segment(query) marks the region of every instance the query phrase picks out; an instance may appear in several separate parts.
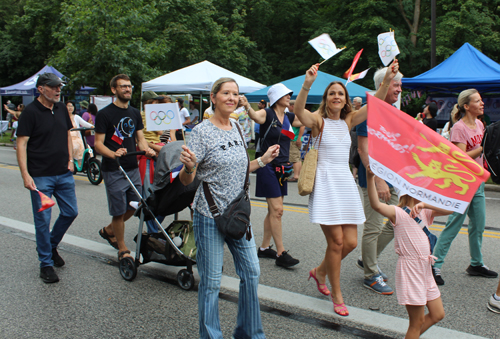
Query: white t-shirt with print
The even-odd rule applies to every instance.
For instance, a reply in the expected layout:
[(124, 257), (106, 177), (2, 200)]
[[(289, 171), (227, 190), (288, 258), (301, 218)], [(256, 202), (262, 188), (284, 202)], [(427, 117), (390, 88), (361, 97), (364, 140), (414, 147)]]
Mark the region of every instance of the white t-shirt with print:
[[(183, 124), (186, 120), (190, 115), (188, 110), (186, 109), (188, 108), (183, 107), (180, 111), (180, 115), (181, 123)], [(187, 128), (183, 125), (183, 130), (184, 130)]]

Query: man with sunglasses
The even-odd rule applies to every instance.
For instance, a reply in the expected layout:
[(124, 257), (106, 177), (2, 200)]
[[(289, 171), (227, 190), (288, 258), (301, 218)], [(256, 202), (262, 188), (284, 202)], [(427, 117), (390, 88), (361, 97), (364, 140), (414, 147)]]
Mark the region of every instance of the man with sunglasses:
[[(31, 191), (31, 198), (34, 217), (37, 250), (40, 263), (40, 278), (46, 283), (52, 283), (60, 281), (52, 266), (60, 267), (64, 265), (64, 261), (57, 252), (57, 247), (69, 227), (78, 214), (73, 171), (72, 139), (69, 130), (73, 128), (66, 106), (59, 101), (63, 82), (58, 76), (52, 73), (44, 73), (38, 76), (36, 86), (40, 96), (27, 106), (20, 117), (18, 125), (17, 158), (25, 187)], [(55, 196), (60, 212), (59, 216), (50, 231), (51, 208), (40, 211), (42, 207), (41, 197), (37, 191), (41, 192), (50, 197)]]
[[(118, 250), (118, 258), (131, 257), (130, 252), (125, 245), (124, 236), (125, 221), (129, 219), (134, 213), (134, 208), (128, 204), (132, 201), (136, 201), (137, 197), (124, 176), (119, 169), (115, 159), (123, 156), (130, 152), (135, 152), (137, 145), (141, 151), (146, 151), (147, 156), (154, 156), (155, 152), (148, 145), (143, 133), (143, 122), (139, 110), (129, 105), (131, 99), (133, 87), (129, 77), (123, 73), (112, 78), (110, 82), (111, 90), (116, 97), (114, 102), (100, 110), (96, 117), (95, 126), (95, 149), (103, 156), (102, 167), (102, 172), (107, 194), (109, 212), (112, 217), (111, 223), (99, 231), (100, 236), (106, 240), (112, 246)], [(121, 158), (120, 164), (138, 191), (142, 192), (141, 180), (138, 168), (137, 156)]]

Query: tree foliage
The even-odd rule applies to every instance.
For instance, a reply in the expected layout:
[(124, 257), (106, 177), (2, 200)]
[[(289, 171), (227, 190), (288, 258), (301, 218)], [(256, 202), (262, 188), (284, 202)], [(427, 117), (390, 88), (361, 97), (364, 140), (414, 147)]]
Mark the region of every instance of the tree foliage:
[[(404, 76), (415, 76), (428, 70), (430, 66), (430, 1), (412, 0), (360, 0), (348, 2), (341, 0), (133, 0), (124, 3), (113, 0), (0, 0), (0, 85), (5, 86), (21, 81), (49, 63), (67, 76), (73, 89), (84, 85), (95, 86), (100, 94), (109, 93), (109, 79), (117, 73), (128, 73), (136, 86), (159, 75), (206, 60), (263, 83), (269, 84), (303, 74), (310, 65), (322, 60), (307, 42), (322, 33), (329, 33), (338, 46), (347, 46), (345, 50), (321, 66), (321, 70), (339, 76), (349, 68), (355, 54), (363, 47), (364, 51), (355, 71), (359, 72), (369, 67), (373, 69), (381, 66), (377, 51), (376, 35), (393, 29), (401, 52), (399, 59)], [(500, 61), (500, 0), (440, 0), (437, 10), (437, 60), (442, 62), (467, 41), (496, 61)], [(367, 87), (373, 87), (369, 76), (358, 83)]]

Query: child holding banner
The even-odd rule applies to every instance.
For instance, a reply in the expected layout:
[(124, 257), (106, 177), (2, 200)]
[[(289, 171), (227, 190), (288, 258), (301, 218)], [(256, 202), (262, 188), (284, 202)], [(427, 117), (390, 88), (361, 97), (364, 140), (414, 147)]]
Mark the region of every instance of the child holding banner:
[[(484, 183), (479, 186), (466, 211), (462, 214), (455, 212), (448, 219), (445, 227), (438, 240), (434, 253), (438, 259), (433, 267), (433, 274), (438, 285), (444, 285), (444, 281), (441, 275), (441, 268), (452, 242), (460, 230), (465, 220), (467, 214), (469, 217), (468, 232), (469, 236), (469, 249), (471, 258), (469, 267), (465, 271), (472, 276), (480, 276), (490, 278), (495, 278), (499, 275), (484, 265), (481, 251), (483, 234), (485, 227), (485, 206)], [(467, 89), (460, 93), (458, 99), (458, 110), (453, 118), (456, 122), (451, 129), (450, 140), (453, 143), (478, 163), (481, 169), (483, 166), (483, 161), (481, 141), (482, 141), (484, 132), (484, 127), (478, 116), (484, 114), (484, 104), (478, 91), (474, 89)]]
[[(306, 73), (305, 80), (295, 102), (294, 111), (303, 125), (312, 129), (312, 143), (318, 148), (318, 160), (314, 187), (309, 199), (309, 214), (311, 223), (319, 223), (327, 241), (327, 249), (322, 263), (317, 267), (312, 269), (308, 274), (316, 281), (319, 292), (325, 295), (330, 295), (334, 306), (334, 312), (342, 316), (350, 315), (343, 301), (340, 285), (340, 276), (341, 260), (349, 254), (357, 245), (357, 225), (365, 221), (362, 204), (356, 184), (349, 168), (349, 153), (351, 144), (350, 131), (353, 127), (365, 121), (367, 117), (367, 106), (363, 107), (357, 111), (353, 111), (348, 92), (343, 82), (331, 82), (325, 90), (318, 112), (314, 114), (305, 109), (308, 93), (317, 76), (318, 64), (311, 66)], [(391, 82), (398, 73), (399, 65), (396, 59), (392, 65), (388, 67), (383, 81), (386, 85), (380, 87), (375, 96), (381, 99), (386, 97)], [(331, 293), (325, 285), (326, 274), (332, 286)]]
[[(367, 189), (371, 207), (376, 211), (389, 219), (394, 228), (395, 250), (399, 257), (396, 270), (396, 288), (398, 303), (406, 306), (409, 317), (409, 326), (405, 339), (418, 338), (430, 327), (443, 319), (445, 314), (439, 290), (433, 278), (431, 262), (436, 258), (431, 255), (431, 249), (428, 237), (423, 231), (423, 227), (431, 225), (435, 216), (447, 215), (452, 212), (440, 209), (419, 201), (406, 194), (400, 197), (398, 206), (384, 204), (379, 201), (375, 184), (374, 173), (367, 167)], [(425, 316), (425, 306), (427, 306), (429, 313)]]

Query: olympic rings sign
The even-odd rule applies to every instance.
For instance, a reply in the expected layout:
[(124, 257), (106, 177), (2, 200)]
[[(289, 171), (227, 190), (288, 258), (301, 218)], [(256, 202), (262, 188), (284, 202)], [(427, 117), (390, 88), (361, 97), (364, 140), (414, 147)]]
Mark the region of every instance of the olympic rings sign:
[(161, 111), (155, 112), (157, 111), (151, 111), (150, 115), (150, 119), (157, 125), (161, 125), (162, 123), (168, 125), (171, 123), (174, 118), (174, 113), (172, 110), (168, 110), (165, 112), (166, 111)]
[(329, 55), (333, 55), (335, 54), (331, 47), (328, 43), (328, 42), (323, 39), (320, 39), (318, 42), (318, 48), (324, 51), (324, 53), (328, 54)]
[(386, 37), (382, 39), (381, 37), (379, 40), (379, 48), (382, 48), (381, 49), (380, 53), (382, 57), (391, 57), (394, 52), (396, 56), (399, 52), (399, 50), (395, 40), (390, 36), (386, 36)]

